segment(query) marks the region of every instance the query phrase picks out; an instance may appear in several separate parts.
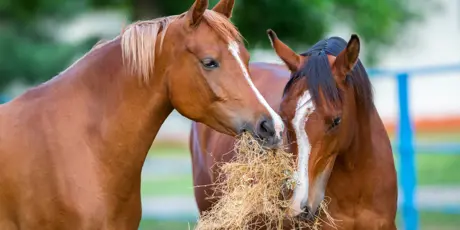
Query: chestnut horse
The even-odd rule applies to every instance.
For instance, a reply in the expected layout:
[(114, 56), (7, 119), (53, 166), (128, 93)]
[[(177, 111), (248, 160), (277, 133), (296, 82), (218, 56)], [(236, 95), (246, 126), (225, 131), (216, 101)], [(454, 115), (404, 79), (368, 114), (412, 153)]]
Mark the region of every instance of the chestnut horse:
[(284, 125), (279, 117), (270, 107), (254, 86), (247, 70), (249, 55), (238, 32), (228, 19), (233, 7), (233, 1), (221, 0), (212, 10), (207, 10), (208, 0), (197, 0), (188, 11), (180, 15), (134, 23), (113, 40), (96, 45), (90, 52), (52, 80), (29, 90), (9, 103), (0, 105), (0, 230), (65, 229), (137, 229), (141, 218), (141, 201), (140, 196), (141, 170), (148, 151), (160, 127), (169, 114), (175, 109), (185, 116), (229, 135), (236, 135), (244, 130), (253, 132), (268, 147), (280, 144)]
[[(333, 37), (319, 41), (305, 53), (298, 55), (278, 39), (275, 33), (269, 29), (268, 35), (276, 52), (289, 69), (279, 65), (262, 63), (251, 64), (250, 68), (255, 84), (272, 107), (277, 108), (287, 127), (285, 135), (289, 149), (296, 157), (298, 184), (289, 198), (291, 202), (290, 215), (309, 221), (318, 212), (319, 206), (325, 197), (331, 198), (327, 209), (336, 221), (337, 229), (396, 229), (395, 218), (397, 207), (397, 182), (394, 162), (389, 138), (373, 102), (371, 84), (364, 67), (358, 58), (360, 46), (359, 38), (354, 34), (348, 43), (341, 38)], [(190, 141), (193, 163), (193, 171), (196, 201), (201, 212), (209, 210), (216, 200), (207, 200), (206, 196), (213, 193), (213, 187), (208, 184), (215, 182), (218, 168), (214, 167), (215, 163), (229, 161), (234, 154), (233, 150), (234, 138), (217, 132), (202, 124), (194, 122), (192, 127)], [(323, 230), (335, 228), (323, 223)]]

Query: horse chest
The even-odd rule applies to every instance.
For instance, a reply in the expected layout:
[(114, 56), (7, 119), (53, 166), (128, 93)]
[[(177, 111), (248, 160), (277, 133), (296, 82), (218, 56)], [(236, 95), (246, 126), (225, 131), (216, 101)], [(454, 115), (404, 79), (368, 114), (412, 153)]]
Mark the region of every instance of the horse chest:
[(141, 217), (140, 193), (133, 189), (119, 197), (119, 192), (106, 188), (109, 183), (95, 180), (97, 176), (94, 171), (89, 168), (80, 174), (71, 173), (65, 170), (61, 170), (56, 174), (52, 169), (39, 171), (41, 161), (36, 161), (34, 165), (28, 165), (27, 171), (16, 168), (17, 173), (12, 174), (16, 177), (0, 180), (3, 188), (11, 188), (0, 192), (0, 229), (25, 229), (42, 229), (46, 230), (63, 229), (95, 230), (100, 229), (117, 229), (117, 226), (127, 226), (121, 229), (136, 229)]
[(396, 196), (389, 192), (384, 192), (386, 185), (383, 183), (372, 183), (374, 177), (358, 176), (362, 174), (357, 174), (352, 172), (343, 177), (339, 175), (331, 176), (331, 180), (326, 191), (328, 197), (330, 197), (331, 202), (328, 207), (331, 214), (335, 219), (339, 220), (340, 225), (338, 229), (355, 229), (359, 230), (380, 229), (396, 229), (394, 223), (396, 208), (393, 204)]

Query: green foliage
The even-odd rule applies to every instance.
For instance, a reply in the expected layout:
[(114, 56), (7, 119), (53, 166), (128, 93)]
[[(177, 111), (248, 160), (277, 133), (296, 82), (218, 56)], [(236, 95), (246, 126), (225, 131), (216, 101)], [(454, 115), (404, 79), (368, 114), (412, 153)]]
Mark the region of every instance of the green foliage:
[(11, 29), (10, 30), (4, 29), (0, 37), (0, 49), (2, 52), (0, 55), (0, 75), (0, 86), (4, 86), (15, 78), (19, 78), (26, 83), (34, 83), (38, 81), (43, 81), (48, 79), (61, 71), (64, 66), (68, 65), (71, 59), (75, 54), (76, 49), (72, 46), (64, 44), (56, 43), (51, 40), (42, 40), (38, 34), (37, 39), (27, 36), (22, 36)]
[(335, 21), (342, 20), (351, 26), (357, 34), (364, 38), (367, 49), (374, 51), (368, 54), (367, 58), (370, 64), (374, 64), (377, 59), (380, 52), (386, 47), (395, 44), (402, 36), (410, 23), (422, 20), (426, 7), (432, 6), (432, 2), (428, 0), (418, 7), (413, 4), (410, 7), (407, 0), (377, 0), (373, 1), (357, 0), (335, 0), (334, 9), (334, 14), (337, 17)]
[[(236, 0), (236, 5), (232, 19), (246, 39), (249, 48), (269, 48), (269, 42), (265, 31), (270, 28), (277, 32), (280, 38), (295, 49), (304, 48), (323, 38), (333, 25), (338, 23), (351, 27), (364, 41), (367, 50), (372, 50), (366, 59), (368, 64), (373, 64), (377, 59), (381, 50), (389, 45), (393, 45), (411, 22), (421, 18), (423, 9), (408, 7), (408, 0), (254, 0)], [(0, 0), (0, 90), (14, 79), (19, 79), (28, 83), (36, 83), (50, 78), (66, 67), (77, 54), (83, 53), (91, 47), (92, 43), (86, 42), (76, 45), (64, 44), (54, 39), (56, 25), (72, 19), (80, 13), (96, 9), (115, 8), (121, 8), (129, 12), (131, 19), (137, 20), (182, 13), (191, 6), (193, 0), (58, 0)], [(214, 6), (219, 0), (210, 0), (210, 5)], [(424, 2), (424, 8), (430, 7), (429, 2)]]
[[(294, 48), (309, 46), (324, 38), (326, 32), (330, 31), (332, 26), (337, 24), (348, 26), (364, 40), (366, 48), (373, 51), (365, 59), (370, 66), (376, 62), (381, 49), (396, 42), (407, 27), (409, 23), (421, 18), (423, 10), (415, 8), (409, 8), (407, 0), (301, 0), (279, 1), (257, 0), (246, 0), (237, 2), (237, 6), (234, 13), (234, 22), (249, 42), (249, 48), (258, 47), (266, 48), (270, 46), (265, 31), (269, 28), (273, 29), (283, 41)], [(425, 6), (429, 5), (429, 1), (426, 1)]]
[(303, 0), (281, 1), (253, 0), (247, 0), (243, 2), (238, 0), (234, 13), (233, 21), (237, 26), (248, 42), (248, 46), (252, 48), (256, 47), (269, 48), (270, 44), (265, 30), (270, 28), (275, 31), (282, 40), (291, 47), (304, 46), (315, 42), (321, 39), (327, 30), (330, 20), (329, 15), (330, 1), (320, 0)]
[[(429, 0), (425, 1), (423, 5), (417, 7), (413, 4), (409, 6), (409, 0), (291, 0), (287, 1), (281, 0), (237, 0), (232, 20), (246, 39), (248, 48), (270, 48), (270, 44), (265, 31), (270, 28), (274, 30), (284, 42), (296, 49), (308, 47), (324, 37), (327, 32), (331, 30), (332, 26), (337, 24), (349, 26), (355, 33), (359, 34), (368, 50), (373, 50), (365, 58), (369, 66), (375, 64), (381, 51), (388, 46), (395, 44), (410, 23), (422, 19), (426, 9), (433, 7), (433, 2)], [(143, 19), (182, 13), (190, 7), (194, 0), (170, 0), (166, 1), (156, 0), (132, 0), (132, 19)], [(214, 6), (219, 0), (210, 0), (210, 7)], [(124, 0), (108, 0), (120, 2)]]
[(87, 8), (86, 1), (64, 1), (42, 0), (0, 0), (0, 90), (16, 79), (26, 83), (34, 83), (46, 80), (57, 74), (68, 65), (78, 50), (82, 48), (80, 45), (72, 45), (64, 44), (54, 40), (55, 28), (52, 26), (71, 18)]

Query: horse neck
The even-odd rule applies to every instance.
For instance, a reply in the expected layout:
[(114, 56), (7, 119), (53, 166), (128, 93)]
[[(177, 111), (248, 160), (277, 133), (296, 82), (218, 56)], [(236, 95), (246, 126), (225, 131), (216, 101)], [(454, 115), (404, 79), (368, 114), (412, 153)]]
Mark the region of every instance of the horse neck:
[[(338, 156), (338, 160), (341, 161), (348, 170), (353, 169), (357, 166), (362, 166), (361, 162), (368, 162), (373, 156), (374, 152), (374, 148), (372, 140), (373, 131), (378, 129), (379, 122), (375, 122), (380, 119), (378, 116), (375, 106), (373, 106), (370, 108), (366, 108), (358, 106), (358, 102), (354, 99), (356, 95), (355, 94), (353, 98), (354, 102), (349, 104), (354, 105), (349, 108), (349, 118), (348, 129), (351, 133), (349, 134), (350, 138), (349, 144), (347, 148)], [(383, 125), (380, 120), (381, 127), (383, 127)]]
[[(386, 204), (389, 206), (378, 206), (377, 209), (392, 209), (397, 197), (397, 187), (396, 172), (389, 138), (382, 121), (374, 105), (369, 108), (355, 108), (356, 113), (352, 122), (353, 137), (348, 148), (337, 156), (332, 173), (327, 186), (327, 196), (330, 196), (335, 204), (331, 206), (334, 213), (346, 213), (350, 210), (355, 210), (356, 206), (370, 205), (367, 207), (375, 207), (375, 202), (382, 204)], [(349, 209), (343, 209), (340, 207), (349, 207)]]
[(67, 87), (68, 93), (81, 98), (82, 104), (73, 108), (88, 112), (83, 119), (83, 124), (91, 127), (90, 137), (92, 149), (91, 150), (106, 168), (112, 169), (112, 175), (125, 177), (132, 173), (140, 177), (141, 168), (151, 145), (162, 124), (173, 109), (167, 96), (166, 88), (162, 78), (163, 73), (156, 71), (148, 86), (137, 77), (133, 75), (123, 66), (120, 37), (93, 50), (72, 67), (63, 73), (62, 80)]

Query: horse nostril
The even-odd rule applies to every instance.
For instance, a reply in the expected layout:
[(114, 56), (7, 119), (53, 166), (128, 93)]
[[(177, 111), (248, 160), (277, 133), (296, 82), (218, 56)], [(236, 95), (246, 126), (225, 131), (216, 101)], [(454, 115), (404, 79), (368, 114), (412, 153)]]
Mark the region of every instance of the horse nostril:
[(266, 121), (263, 121), (261, 124), (260, 131), (264, 133), (269, 133), (269, 131), (268, 126)]
[(276, 132), (274, 125), (273, 119), (261, 118), (257, 124), (255, 131), (255, 135), (259, 140), (259, 141), (264, 147), (271, 148), (276, 148), (280, 142), (280, 138), (277, 137)]
[(258, 130), (258, 135), (263, 138), (269, 138), (275, 135), (275, 130), (273, 124), (274, 123), (268, 120), (264, 119), (259, 123)]

